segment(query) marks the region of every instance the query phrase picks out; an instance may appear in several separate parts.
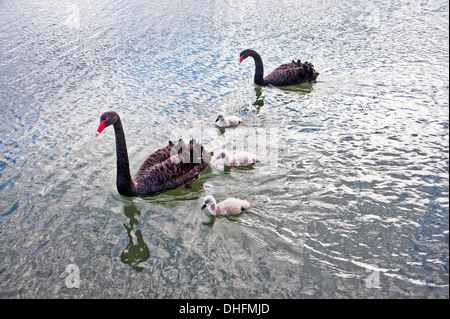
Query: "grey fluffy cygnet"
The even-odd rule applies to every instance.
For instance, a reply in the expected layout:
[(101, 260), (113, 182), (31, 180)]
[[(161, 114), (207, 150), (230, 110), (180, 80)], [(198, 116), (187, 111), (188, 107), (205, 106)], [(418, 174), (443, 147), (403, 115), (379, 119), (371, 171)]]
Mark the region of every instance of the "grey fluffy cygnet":
[(202, 210), (207, 207), (211, 215), (218, 216), (227, 216), (236, 215), (240, 214), (248, 209), (250, 205), (247, 201), (234, 198), (229, 198), (218, 204), (216, 204), (216, 201), (213, 196), (207, 195), (204, 199), (201, 209)]
[(222, 113), (219, 113), (217, 119), (215, 120), (215, 124), (219, 127), (223, 128), (228, 127), (236, 126), (243, 122), (242, 119), (236, 116), (226, 116)]
[(258, 158), (255, 154), (247, 152), (240, 152), (234, 155), (230, 155), (228, 151), (224, 150), (220, 154), (217, 158), (223, 158), (226, 166), (247, 166), (259, 162)]

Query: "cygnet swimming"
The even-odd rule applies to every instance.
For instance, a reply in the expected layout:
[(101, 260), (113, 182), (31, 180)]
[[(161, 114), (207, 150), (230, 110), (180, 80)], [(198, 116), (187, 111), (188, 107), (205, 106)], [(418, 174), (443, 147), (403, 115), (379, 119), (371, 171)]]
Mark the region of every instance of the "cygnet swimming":
[(226, 116), (222, 113), (220, 113), (215, 121), (216, 125), (223, 128), (228, 127), (236, 126), (242, 123), (242, 119), (236, 116)]
[(247, 152), (240, 152), (234, 155), (230, 155), (228, 151), (224, 150), (220, 154), (217, 158), (223, 158), (226, 166), (247, 166), (259, 162), (258, 158), (255, 154)]
[(247, 201), (234, 198), (229, 198), (218, 204), (217, 205), (214, 197), (208, 194), (204, 199), (201, 209), (202, 210), (207, 207), (211, 215), (218, 216), (227, 216), (236, 215), (240, 214), (248, 209), (250, 205)]

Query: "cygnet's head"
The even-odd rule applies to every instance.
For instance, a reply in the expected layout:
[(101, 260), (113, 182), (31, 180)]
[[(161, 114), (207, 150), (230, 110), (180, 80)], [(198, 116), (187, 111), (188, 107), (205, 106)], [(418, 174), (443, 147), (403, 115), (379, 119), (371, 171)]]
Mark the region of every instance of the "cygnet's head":
[(222, 158), (222, 159), (226, 158), (229, 154), (228, 151), (224, 150), (219, 154), (220, 155), (216, 158), (218, 159)]
[(224, 120), (225, 117), (223, 113), (219, 113), (217, 119), (214, 121), (217, 122), (221, 120)]
[(216, 202), (216, 201), (212, 195), (206, 195), (203, 201), (203, 207), (202, 205), (201, 210), (203, 210), (207, 207), (211, 214), (215, 215), (215, 210), (211, 208), (211, 206), (215, 206)]

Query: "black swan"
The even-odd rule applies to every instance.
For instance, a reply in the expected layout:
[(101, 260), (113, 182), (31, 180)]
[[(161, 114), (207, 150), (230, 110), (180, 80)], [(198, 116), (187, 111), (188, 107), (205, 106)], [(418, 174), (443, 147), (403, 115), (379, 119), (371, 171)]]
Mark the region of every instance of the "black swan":
[(193, 140), (187, 145), (180, 139), (176, 145), (169, 140), (169, 145), (151, 154), (141, 165), (133, 179), (131, 178), (127, 148), (123, 127), (119, 116), (116, 112), (110, 111), (101, 115), (100, 120), (100, 124), (96, 133), (97, 137), (107, 126), (114, 125), (116, 144), (117, 168), (117, 187), (119, 194), (126, 196), (153, 196), (166, 191), (177, 188), (183, 185), (188, 185), (197, 178), (200, 173), (207, 167), (213, 153), (209, 153), (204, 150), (203, 146)]
[(240, 57), (239, 64), (245, 59), (250, 56), (254, 58), (255, 64), (255, 68), (254, 83), (261, 85), (265, 85), (282, 86), (299, 84), (305, 82), (315, 81), (319, 73), (314, 70), (313, 64), (309, 62), (293, 61), (290, 63), (281, 65), (264, 78), (263, 64), (260, 55), (254, 50), (247, 49), (241, 52)]

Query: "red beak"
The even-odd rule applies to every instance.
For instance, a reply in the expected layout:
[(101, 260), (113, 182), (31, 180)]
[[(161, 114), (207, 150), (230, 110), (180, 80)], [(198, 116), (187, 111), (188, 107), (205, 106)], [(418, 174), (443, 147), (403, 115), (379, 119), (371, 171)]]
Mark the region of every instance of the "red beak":
[(108, 120), (106, 119), (100, 123), (96, 133), (96, 137), (97, 136), (103, 131), (105, 127), (105, 122)]
[(242, 57), (241, 55), (239, 62), (239, 64), (242, 63), (242, 62), (244, 59), (243, 55)]

